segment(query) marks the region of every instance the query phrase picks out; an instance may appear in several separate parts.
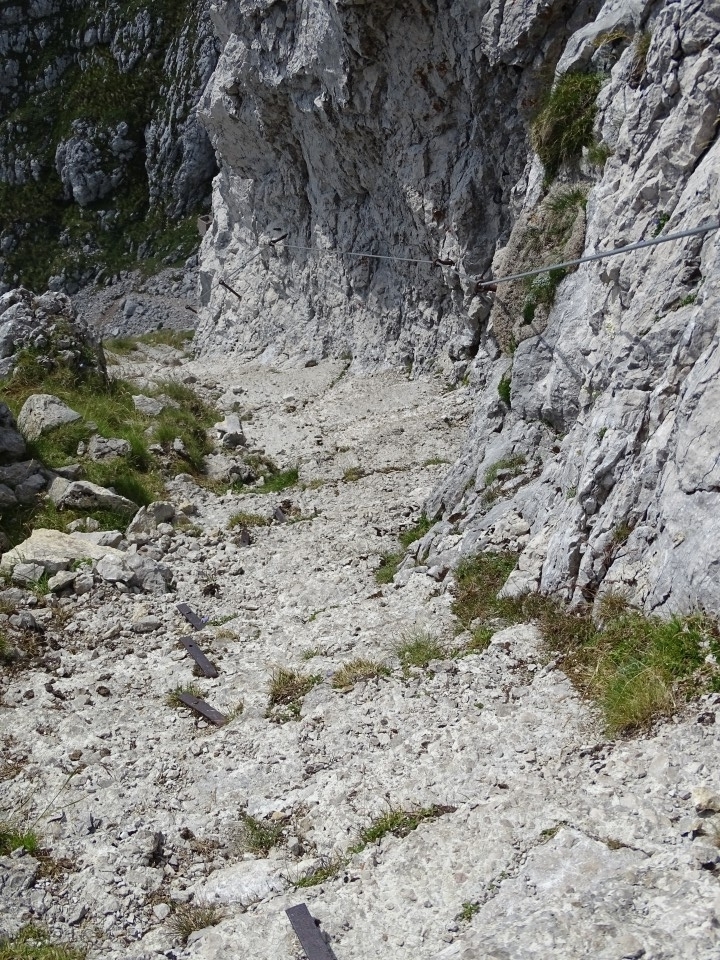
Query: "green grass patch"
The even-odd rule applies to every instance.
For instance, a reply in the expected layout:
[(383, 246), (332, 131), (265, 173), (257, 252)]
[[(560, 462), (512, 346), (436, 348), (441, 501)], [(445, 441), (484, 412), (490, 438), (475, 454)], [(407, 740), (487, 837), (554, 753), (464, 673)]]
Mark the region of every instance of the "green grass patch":
[(375, 570), (375, 578), (377, 583), (383, 585), (393, 582), (394, 577), (403, 558), (403, 554), (391, 552), (381, 555), (379, 567)]
[(228, 522), (228, 529), (233, 529), (239, 527), (259, 527), (269, 525), (269, 519), (261, 515), (239, 511), (232, 515)]
[(531, 135), (532, 146), (545, 166), (546, 182), (552, 182), (562, 166), (575, 163), (580, 159), (583, 147), (589, 146), (593, 141), (592, 133), (596, 112), (596, 101), (604, 80), (603, 74), (593, 74), (567, 73), (557, 81), (546, 97), (540, 111), (532, 124)]
[(411, 544), (422, 538), (431, 528), (433, 523), (423, 512), (417, 523), (399, 534), (399, 539), (401, 546), (405, 549), (409, 548)]
[(491, 465), (486, 471), (484, 477), (485, 486), (491, 486), (498, 478), (498, 474), (502, 471), (510, 471), (513, 477), (519, 475), (527, 461), (525, 455), (515, 455), (508, 458), (502, 458)]
[(298, 484), (299, 478), (299, 471), (296, 466), (283, 471), (267, 456), (260, 454), (251, 454), (244, 457), (244, 462), (257, 474), (262, 477), (264, 482), (257, 486), (253, 485), (249, 492), (247, 485), (237, 481), (232, 488), (235, 493), (251, 492), (257, 494), (277, 493)]
[(456, 917), (456, 921), (469, 922), (472, 918), (480, 909), (480, 904), (472, 901), (467, 901), (462, 904), (462, 908)]
[(342, 478), (343, 482), (356, 482), (366, 476), (366, 471), (360, 465), (355, 467), (351, 467), (345, 470)]
[(478, 634), (495, 626), (533, 621), (538, 626), (548, 650), (561, 653), (563, 669), (582, 692), (596, 700), (602, 708), (608, 734), (615, 735), (645, 728), (655, 719), (672, 713), (679, 698), (710, 690), (720, 690), (720, 669), (707, 659), (709, 653), (720, 660), (720, 626), (702, 613), (665, 619), (629, 608), (622, 596), (608, 594), (598, 606), (595, 620), (590, 609), (570, 610), (559, 599), (531, 593), (517, 598), (499, 598), (497, 594), (516, 565), (516, 556), (506, 554), (482, 554), (462, 562), (456, 571), (453, 610), (461, 626)]
[(33, 830), (23, 830), (17, 822), (4, 820), (0, 822), (0, 856), (6, 856), (16, 850), (21, 849), (32, 855), (37, 854), (40, 849), (41, 842), (37, 833)]
[[(76, 450), (80, 441), (87, 442), (94, 432), (105, 438), (120, 438), (129, 442), (129, 455), (105, 463), (82, 459), (83, 479), (115, 490), (139, 506), (146, 505), (162, 496), (166, 478), (149, 452), (149, 443), (161, 443), (175, 464), (182, 463), (186, 470), (199, 474), (203, 467), (203, 458), (212, 448), (205, 431), (217, 420), (217, 413), (189, 388), (173, 381), (161, 382), (151, 394), (168, 396), (178, 407), (167, 406), (156, 418), (149, 418), (135, 409), (132, 398), (138, 389), (123, 379), (107, 379), (97, 372), (82, 373), (62, 366), (46, 371), (39, 362), (39, 355), (29, 349), (20, 353), (14, 375), (1, 383), (3, 397), (16, 416), (29, 396), (40, 392), (55, 395), (82, 416), (82, 420), (59, 428), (28, 444), (29, 454), (53, 469), (80, 461)], [(2, 517), (0, 528), (16, 543), (28, 525), (37, 527), (42, 524), (61, 529), (79, 514), (53, 516), (53, 506), (39, 502), (28, 511), (20, 509), (15, 517)], [(177, 436), (183, 441), (187, 454), (181, 458), (172, 453), (172, 442)], [(112, 517), (110, 528), (124, 529), (127, 518)], [(105, 528), (106, 519), (96, 515)]]
[(355, 683), (390, 675), (391, 671), (386, 665), (364, 658), (357, 658), (342, 666), (334, 675), (332, 679), (332, 686), (336, 689), (350, 689)]
[(267, 857), (271, 850), (282, 842), (284, 837), (284, 824), (273, 821), (259, 820), (247, 814), (243, 814), (241, 820), (240, 835), (239, 839), (243, 848), (250, 852), (262, 857)]
[(299, 718), (303, 698), (313, 687), (322, 682), (322, 677), (318, 675), (310, 675), (299, 671), (278, 667), (272, 673), (268, 691), (269, 696), (266, 717), (277, 722), (284, 722)]
[(502, 401), (509, 407), (511, 406), (511, 375), (504, 375), (498, 383), (498, 394)]
[(433, 522), (423, 512), (418, 521), (411, 527), (400, 533), (398, 538), (402, 551), (387, 552), (381, 555), (380, 564), (375, 571), (375, 578), (377, 583), (383, 585), (391, 583), (404, 557), (404, 551), (421, 538), (431, 529)]
[(280, 492), (290, 487), (295, 486), (298, 482), (299, 473), (297, 467), (264, 476), (264, 482), (257, 490), (257, 492), (266, 493), (275, 493)]
[(338, 875), (348, 863), (351, 857), (363, 851), (368, 845), (378, 843), (387, 836), (406, 837), (423, 822), (430, 821), (455, 811), (456, 807), (433, 805), (429, 807), (407, 810), (393, 807), (388, 812), (373, 820), (370, 825), (362, 830), (357, 839), (348, 849), (346, 855), (338, 855), (325, 859), (321, 866), (310, 874), (296, 882), (296, 887), (301, 888), (316, 886)]
[(87, 952), (83, 949), (67, 944), (53, 942), (45, 928), (35, 925), (26, 925), (12, 938), (0, 942), (0, 960), (84, 960)]
[(398, 658), (404, 670), (408, 670), (412, 667), (426, 668), (432, 660), (445, 660), (449, 654), (447, 647), (433, 634), (424, 630), (418, 630), (405, 635), (393, 651)]

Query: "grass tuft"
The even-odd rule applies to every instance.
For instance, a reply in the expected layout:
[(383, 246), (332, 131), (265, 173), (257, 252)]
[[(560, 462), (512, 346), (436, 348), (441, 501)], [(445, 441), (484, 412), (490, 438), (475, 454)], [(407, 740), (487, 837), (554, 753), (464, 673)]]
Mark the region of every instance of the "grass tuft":
[(67, 944), (53, 942), (45, 928), (33, 924), (24, 926), (17, 934), (11, 938), (0, 942), (0, 960), (85, 960), (86, 950)]
[(335, 674), (332, 679), (332, 686), (336, 689), (348, 689), (358, 682), (390, 675), (391, 671), (386, 665), (364, 658), (358, 658), (344, 665)]
[(393, 652), (399, 659), (404, 670), (408, 670), (412, 667), (426, 668), (432, 660), (442, 660), (447, 658), (449, 654), (445, 645), (434, 635), (428, 631), (418, 630), (404, 636), (401, 643), (395, 647)]
[(175, 911), (168, 921), (168, 929), (180, 938), (182, 942), (186, 943), (190, 935), (195, 932), (217, 924), (223, 919), (222, 912), (216, 907), (198, 904), (184, 904), (176, 907)]
[(324, 679), (318, 675), (311, 675), (281, 667), (277, 667), (272, 674), (269, 689), (269, 696), (268, 709), (266, 713), (266, 718), (279, 722), (298, 719), (300, 715), (300, 711), (303, 697), (316, 685)]
[(0, 856), (6, 856), (15, 850), (24, 849), (28, 854), (36, 855), (40, 849), (40, 838), (35, 831), (21, 829), (15, 821), (0, 821)]
[(243, 814), (239, 840), (243, 848), (250, 852), (262, 857), (267, 857), (270, 851), (282, 842), (284, 833), (284, 826), (280, 823), (272, 821), (259, 820), (247, 814)]
[(269, 519), (261, 515), (239, 511), (232, 515), (228, 522), (228, 529), (233, 529), (237, 527), (251, 527), (266, 526), (270, 523)]
[(604, 79), (601, 74), (594, 73), (590, 74), (568, 73), (561, 77), (551, 90), (533, 124), (531, 132), (532, 145), (544, 165), (547, 182), (552, 182), (562, 166), (571, 164), (579, 160), (583, 149), (591, 144), (597, 97)]
[(166, 705), (174, 707), (187, 709), (187, 705), (180, 699), (180, 694), (187, 694), (199, 698), (203, 698), (203, 690), (195, 684), (179, 685), (166, 695)]
[(356, 482), (366, 476), (366, 472), (362, 467), (356, 466), (358, 467), (351, 467), (345, 470), (342, 478), (343, 482)]
[(498, 383), (498, 394), (502, 401), (509, 407), (511, 406), (511, 376), (505, 374)]

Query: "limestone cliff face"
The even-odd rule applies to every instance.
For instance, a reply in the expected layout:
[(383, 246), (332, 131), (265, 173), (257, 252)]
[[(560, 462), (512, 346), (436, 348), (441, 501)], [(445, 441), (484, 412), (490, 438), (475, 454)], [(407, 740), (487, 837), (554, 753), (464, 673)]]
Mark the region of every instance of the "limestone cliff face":
[(149, 256), (165, 253), (184, 238), (171, 222), (200, 209), (209, 198), (210, 183), (216, 169), (212, 147), (197, 120), (196, 104), (217, 60), (215, 37), (207, 14), (208, 0), (161, 0), (152, 3), (133, 0), (13, 0), (0, 6), (0, 290), (22, 281), (40, 290), (50, 278), (52, 287), (73, 289), (104, 271), (104, 275)]
[[(527, 158), (527, 112), (537, 95), (539, 71), (556, 61), (569, 34), (592, 16), (599, 4), (564, 2), (505, 3), (415, 0), (317, 3), (235, 0), (220, 4), (213, 15), (224, 50), (201, 105), (201, 115), (223, 164), (214, 189), (214, 223), (205, 240), (202, 257), (202, 297), (205, 308), (199, 341), (205, 349), (235, 349), (269, 357), (353, 356), (355, 369), (388, 362), (417, 370), (458, 363), (461, 377), (478, 336), (479, 303), (472, 304), (475, 277), (490, 265), (497, 239), (511, 228), (510, 192), (522, 173)], [(336, 255), (344, 249), (428, 261), (421, 264)], [(235, 288), (241, 300), (219, 285), (220, 278)], [(286, 242), (273, 247), (267, 241), (285, 233)]]
[[(225, 50), (202, 104), (202, 116), (223, 162), (214, 190), (214, 222), (202, 248), (202, 347), (297, 361), (334, 353), (352, 355), (355, 369), (386, 363), (468, 377), (477, 410), (465, 453), (427, 507), (444, 520), (417, 545), (417, 559), (441, 573), (463, 553), (485, 548), (517, 548), (522, 556), (507, 589), (559, 592), (575, 602), (618, 588), (648, 609), (720, 608), (717, 544), (720, 538), (720, 438), (718, 434), (718, 236), (715, 232), (578, 268), (552, 291), (500, 286), (494, 300), (476, 295), (476, 280), (492, 264), (495, 276), (570, 250), (591, 252), (717, 219), (719, 206), (720, 2), (708, 1), (508, 4), (498, 2), (296, 3), (239, 0), (220, 5), (214, 17)], [(593, 149), (572, 165), (560, 164), (554, 184), (530, 146), (528, 113), (536, 106), (543, 75), (599, 77)], [(396, 256), (453, 260), (455, 265), (420, 265), (311, 254), (290, 243), (326, 250), (364, 250)], [(579, 209), (560, 229), (551, 213)], [(221, 279), (233, 286), (241, 300), (218, 284)], [(285, 245), (267, 241), (287, 233)]]

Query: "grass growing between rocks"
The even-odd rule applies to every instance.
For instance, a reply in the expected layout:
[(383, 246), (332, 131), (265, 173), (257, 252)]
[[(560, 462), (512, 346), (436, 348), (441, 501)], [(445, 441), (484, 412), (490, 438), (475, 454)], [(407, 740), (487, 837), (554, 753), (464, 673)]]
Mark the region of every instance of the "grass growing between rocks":
[(45, 929), (34, 924), (25, 926), (13, 937), (0, 943), (0, 960), (83, 960), (86, 956), (86, 951), (68, 944), (54, 943)]
[(243, 849), (262, 857), (267, 857), (272, 849), (283, 842), (285, 826), (280, 822), (259, 820), (247, 814), (243, 814), (238, 839)]
[(182, 942), (186, 943), (191, 934), (195, 932), (217, 924), (223, 919), (223, 913), (217, 908), (209, 905), (195, 904), (183, 904), (177, 906), (167, 925), (171, 933), (179, 937)]
[(150, 346), (168, 346), (184, 352), (186, 347), (193, 339), (195, 334), (194, 330), (176, 330), (168, 328), (163, 328), (134, 337), (125, 336), (104, 341), (103, 346), (109, 351), (118, 355), (128, 355), (139, 350), (142, 344)]
[(311, 675), (281, 667), (277, 667), (273, 672), (269, 687), (269, 700), (265, 718), (278, 722), (284, 722), (299, 718), (303, 697), (316, 685), (322, 681), (322, 677), (318, 675)]
[(361, 852), (368, 846), (379, 842), (390, 835), (402, 838), (407, 836), (423, 822), (433, 820), (455, 811), (455, 807), (440, 805), (433, 805), (429, 807), (408, 810), (391, 807), (388, 812), (373, 820), (370, 825), (361, 831), (357, 839), (348, 849), (345, 855), (337, 855), (331, 858), (326, 858), (319, 868), (296, 882), (295, 887), (302, 888), (316, 886), (336, 876), (349, 862), (352, 857)]
[(400, 533), (398, 539), (403, 551), (388, 552), (381, 555), (379, 567), (375, 570), (375, 579), (378, 584), (387, 584), (392, 582), (403, 559), (405, 551), (415, 542), (423, 537), (429, 531), (434, 523), (423, 512), (416, 524)]
[(257, 486), (245, 484), (240, 481), (233, 484), (232, 490), (237, 493), (250, 493), (257, 494), (278, 493), (290, 487), (297, 485), (299, 480), (299, 471), (297, 467), (293, 467), (286, 470), (280, 470), (271, 458), (261, 454), (250, 454), (243, 457), (244, 461), (258, 476), (263, 478), (263, 483)]
[(333, 689), (348, 690), (357, 683), (371, 679), (378, 679), (383, 676), (389, 676), (392, 671), (385, 665), (365, 658), (357, 658), (342, 666), (334, 675), (332, 679), (332, 685)]
[(234, 529), (238, 527), (245, 528), (250, 527), (267, 526), (269, 523), (269, 519), (261, 515), (240, 511), (233, 514), (228, 521), (228, 529)]
[(487, 553), (465, 560), (456, 571), (453, 610), (463, 628), (470, 630), (476, 642), (482, 643), (487, 631), (522, 622), (535, 622), (549, 651), (560, 653), (562, 667), (582, 693), (597, 701), (603, 712), (608, 735), (616, 735), (642, 729), (658, 718), (674, 713), (678, 699), (707, 690), (720, 690), (720, 625), (702, 613), (665, 619), (631, 608), (621, 596), (609, 594), (598, 602), (594, 620), (591, 608), (570, 611), (559, 599), (530, 593), (517, 598), (501, 598), (496, 595), (515, 566), (515, 555)]
[(179, 685), (166, 695), (165, 701), (167, 705), (176, 708), (188, 709), (187, 705), (179, 698), (184, 694), (199, 698), (203, 698), (203, 691), (197, 684)]
[(576, 163), (581, 157), (583, 148), (593, 144), (593, 128), (596, 112), (596, 101), (604, 79), (602, 74), (593, 73), (589, 74), (569, 73), (561, 77), (546, 96), (541, 109), (533, 123), (531, 133), (531, 144), (545, 166), (546, 183), (552, 182), (562, 166)]
[(27, 830), (23, 829), (15, 821), (0, 820), (0, 856), (6, 856), (16, 850), (23, 849), (27, 854), (36, 855), (39, 851), (41, 842), (37, 833), (31, 829)]
[(427, 631), (420, 630), (412, 633), (406, 634), (399, 645), (393, 651), (400, 661), (401, 665), (406, 672), (413, 667), (425, 669), (432, 660), (445, 660), (449, 655), (447, 648), (436, 636)]
[[(94, 432), (105, 438), (120, 438), (129, 442), (129, 455), (107, 462), (96, 462), (82, 458), (82, 478), (104, 487), (113, 487), (118, 493), (140, 506), (147, 505), (162, 495), (167, 468), (149, 453), (150, 443), (160, 443), (176, 469), (179, 461), (185, 469), (197, 474), (203, 469), (203, 458), (212, 448), (205, 432), (216, 420), (218, 414), (187, 386), (173, 382), (162, 383), (148, 393), (165, 396), (172, 402), (156, 417), (148, 417), (135, 409), (132, 398), (139, 391), (128, 382), (120, 379), (107, 379), (94, 372), (84, 377), (69, 368), (60, 366), (48, 371), (43, 368), (36, 353), (27, 349), (21, 353), (12, 377), (1, 382), (3, 397), (16, 416), (29, 396), (39, 393), (48, 393), (56, 396), (82, 416), (82, 421), (63, 426), (28, 444), (28, 453), (52, 469), (79, 462), (77, 451), (79, 442), (87, 442)], [(64, 530), (70, 521), (87, 513), (60, 512), (50, 503), (38, 502), (0, 520), (0, 528), (14, 544), (27, 537), (33, 527), (46, 526)], [(108, 517), (90, 512), (104, 527), (124, 529), (128, 517)], [(186, 452), (181, 458), (172, 452), (172, 441), (181, 438)]]

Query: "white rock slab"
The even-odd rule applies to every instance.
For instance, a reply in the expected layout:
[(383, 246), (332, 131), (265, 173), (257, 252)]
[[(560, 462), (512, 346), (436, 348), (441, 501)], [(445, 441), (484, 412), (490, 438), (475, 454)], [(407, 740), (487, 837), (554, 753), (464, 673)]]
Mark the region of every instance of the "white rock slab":
[(273, 893), (280, 893), (286, 888), (287, 882), (279, 875), (277, 862), (268, 860), (252, 860), (239, 863), (215, 872), (196, 894), (196, 899), (213, 903), (249, 905), (262, 899)]

